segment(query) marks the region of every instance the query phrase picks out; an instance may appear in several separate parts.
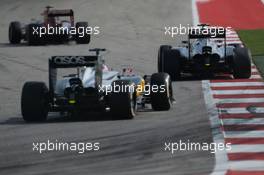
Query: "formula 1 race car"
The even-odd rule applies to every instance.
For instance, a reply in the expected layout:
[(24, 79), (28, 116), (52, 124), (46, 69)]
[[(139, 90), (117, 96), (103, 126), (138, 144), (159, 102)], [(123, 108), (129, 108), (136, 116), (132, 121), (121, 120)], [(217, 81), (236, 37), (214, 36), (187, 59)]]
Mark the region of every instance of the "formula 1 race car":
[(51, 6), (47, 6), (42, 15), (44, 17), (44, 21), (33, 21), (29, 24), (21, 24), (20, 22), (16, 21), (11, 22), (9, 26), (9, 40), (11, 44), (19, 44), (22, 40), (26, 41), (30, 45), (41, 45), (49, 43), (60, 43), (67, 42), (71, 40), (75, 40), (79, 44), (88, 44), (90, 41), (90, 33), (85, 32), (81, 33), (77, 31), (85, 31), (89, 27), (87, 22), (78, 22), (74, 25), (74, 13), (72, 9), (59, 10), (55, 9), (51, 9)]
[(173, 47), (168, 45), (164, 45), (160, 46), (158, 56), (158, 72), (165, 72), (170, 74), (172, 80), (177, 80), (181, 78), (182, 73), (190, 73), (197, 76), (202, 77), (211, 77), (217, 73), (225, 73), (232, 74), (235, 79), (243, 79), (251, 77), (251, 54), (249, 50), (242, 45), (232, 44), (226, 44), (226, 29), (211, 28), (205, 24), (202, 24), (197, 27), (189, 31), (188, 37), (188, 41), (183, 41), (183, 46)]
[[(173, 101), (172, 88), (170, 77), (167, 73), (155, 73), (150, 76), (148, 75), (142, 76), (134, 74), (131, 68), (124, 68), (122, 73), (108, 69), (104, 62), (103, 56), (100, 52), (105, 51), (105, 49), (90, 49), (91, 52), (97, 53), (95, 54), (87, 56), (54, 56), (49, 59), (49, 87), (48, 89), (44, 82), (27, 82), (23, 85), (21, 100), (21, 108), (23, 119), (26, 121), (42, 121), (46, 120), (48, 112), (62, 112), (72, 116), (85, 114), (87, 112), (105, 112), (115, 119), (132, 119), (135, 115), (140, 104), (142, 108), (145, 108), (145, 104), (150, 103), (155, 111), (170, 110)], [(66, 68), (75, 72), (57, 80), (58, 70), (65, 71)]]

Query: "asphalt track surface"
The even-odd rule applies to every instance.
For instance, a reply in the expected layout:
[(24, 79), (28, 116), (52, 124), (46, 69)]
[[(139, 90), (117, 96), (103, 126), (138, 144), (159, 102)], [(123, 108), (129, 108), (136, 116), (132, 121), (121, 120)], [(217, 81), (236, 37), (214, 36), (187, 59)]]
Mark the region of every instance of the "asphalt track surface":
[[(173, 83), (174, 95), (177, 102), (169, 112), (155, 112), (148, 110), (139, 113), (135, 119), (118, 121), (98, 120), (91, 120), (92, 116), (87, 116), (86, 120), (71, 121), (66, 118), (58, 118), (58, 114), (53, 114), (47, 122), (27, 124), (22, 119), (20, 112), (20, 94), (24, 82), (35, 80), (47, 82), (48, 74), (48, 58), (53, 55), (69, 55), (87, 54), (88, 45), (77, 45), (73, 43), (66, 45), (55, 45), (30, 47), (23, 45), (12, 46), (8, 44), (8, 26), (10, 21), (17, 20), (27, 22), (32, 18), (37, 17), (46, 5), (52, 5), (59, 8), (71, 8), (75, 10), (76, 21), (87, 21), (93, 26), (100, 26), (101, 34), (92, 38), (89, 48), (98, 47), (105, 47), (111, 51), (106, 60), (109, 66), (119, 70), (122, 65), (133, 65), (136, 71), (143, 75), (152, 73), (156, 71), (156, 63), (157, 51), (160, 44), (180, 42), (180, 37), (176, 38), (176, 41), (163, 35), (163, 29), (165, 25), (192, 24), (191, 2), (184, 0), (110, 0), (81, 0), (77, 1), (63, 0), (53, 1), (49, 0), (45, 1), (27, 0), (22, 1), (10, 0), (1, 0), (0, 5), (0, 83), (0, 174), (106, 174), (110, 175), (137, 174), (209, 174), (214, 168), (214, 155), (206, 151), (183, 151), (172, 154), (164, 151), (164, 142), (178, 142), (179, 140), (195, 142), (212, 142), (209, 119), (207, 115), (202, 92), (201, 81), (196, 80), (190, 81), (181, 81)], [(73, 152), (49, 152), (41, 154), (32, 151), (32, 142), (44, 142), (49, 139), (70, 142), (100, 142), (100, 151), (81, 154)]]

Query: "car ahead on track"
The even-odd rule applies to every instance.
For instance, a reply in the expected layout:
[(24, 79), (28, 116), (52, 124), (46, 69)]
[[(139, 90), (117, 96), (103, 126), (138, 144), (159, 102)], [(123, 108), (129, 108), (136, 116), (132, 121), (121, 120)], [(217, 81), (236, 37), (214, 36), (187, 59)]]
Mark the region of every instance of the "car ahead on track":
[[(20, 22), (16, 21), (11, 22), (9, 26), (9, 40), (11, 44), (19, 44), (22, 40), (26, 41), (30, 45), (41, 45), (49, 43), (61, 43), (70, 41), (75, 40), (77, 44), (88, 44), (90, 41), (90, 34), (85, 32), (81, 34), (77, 31), (85, 30), (89, 27), (87, 22), (78, 22), (74, 25), (74, 13), (72, 9), (66, 9), (62, 10), (50, 9), (54, 7), (47, 6), (42, 15), (44, 17), (44, 21), (33, 21), (28, 24), (21, 24)], [(75, 28), (75, 32), (71, 32), (69, 31)]]
[[(165, 111), (170, 109), (173, 101), (172, 92), (172, 86), (170, 76), (166, 73), (155, 73), (151, 75), (140, 76), (133, 73), (130, 68), (125, 68), (122, 73), (108, 69), (104, 62), (104, 55), (100, 53), (106, 49), (90, 49), (90, 51), (95, 53), (88, 56), (52, 56), (49, 60), (49, 88), (42, 82), (27, 82), (23, 85), (21, 100), (21, 108), (23, 119), (28, 122), (35, 121), (45, 121), (49, 112), (60, 112), (65, 113), (71, 116), (82, 115), (88, 112), (105, 112), (110, 115), (112, 119), (132, 119), (135, 115), (140, 106), (144, 108), (146, 103), (150, 103), (154, 111)], [(73, 69), (75, 74), (67, 75), (60, 79), (57, 78), (59, 68), (62, 71)]]
[(226, 29), (222, 28), (221, 31), (216, 28), (210, 30), (210, 26), (203, 24), (197, 26), (199, 30), (195, 29), (190, 29), (188, 36), (188, 41), (183, 41), (183, 46), (174, 47), (167, 45), (161, 45), (159, 49), (158, 58), (158, 72), (165, 72), (170, 75), (172, 80), (176, 80), (180, 79), (182, 73), (190, 73), (194, 75), (210, 77), (217, 73), (225, 73), (232, 74), (235, 79), (243, 79), (251, 77), (251, 56), (250, 52), (247, 48), (242, 45), (228, 44), (226, 42)]

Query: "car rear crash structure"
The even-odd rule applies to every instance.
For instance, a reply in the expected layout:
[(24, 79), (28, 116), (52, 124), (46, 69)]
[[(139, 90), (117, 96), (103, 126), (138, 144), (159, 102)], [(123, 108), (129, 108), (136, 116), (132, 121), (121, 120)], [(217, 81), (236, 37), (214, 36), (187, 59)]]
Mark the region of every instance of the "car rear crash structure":
[[(154, 110), (170, 110), (172, 99), (172, 87), (170, 77), (167, 73), (155, 73), (150, 76), (146, 75), (143, 77), (139, 75), (131, 74), (124, 74), (108, 69), (104, 70), (104, 55), (100, 53), (106, 50), (104, 49), (91, 49), (90, 51), (96, 54), (85, 56), (54, 56), (49, 59), (49, 89), (44, 82), (27, 82), (23, 85), (21, 100), (21, 107), (23, 119), (26, 121), (45, 121), (49, 112), (63, 112), (73, 116), (93, 111), (96, 112), (107, 112), (115, 119), (130, 119), (135, 116), (139, 105), (143, 107), (149, 102)], [(70, 68), (77, 68), (77, 73), (64, 76), (62, 79), (58, 79), (58, 69), (68, 69)], [(156, 88), (155, 92), (151, 90), (148, 94), (146, 89), (147, 85), (151, 86), (163, 87), (163, 89)], [(114, 86), (122, 86), (124, 90), (112, 91), (107, 91), (109, 87), (114, 89)], [(126, 89), (129, 87), (134, 87), (133, 90)], [(144, 90), (139, 91), (139, 87)]]
[[(251, 54), (249, 50), (242, 45), (232, 44), (226, 44), (226, 29), (222, 28), (221, 31), (216, 28), (214, 29), (208, 30), (209, 27), (208, 25), (202, 24), (198, 26), (199, 30), (193, 29), (190, 30), (188, 36), (188, 41), (183, 41), (183, 46), (173, 47), (169, 45), (161, 45), (159, 49), (158, 58), (158, 72), (165, 72), (170, 74), (172, 80), (177, 80), (181, 78), (182, 73), (190, 73), (194, 75), (203, 76), (210, 76), (216, 73), (228, 73), (232, 74), (234, 78), (239, 79), (249, 78), (251, 75)], [(202, 32), (207, 29), (209, 32)]]
[[(75, 25), (74, 18), (74, 13), (72, 9), (56, 10), (58, 9), (50, 9), (53, 7), (47, 6), (43, 13), (42, 12), (43, 17), (43, 21), (33, 21), (28, 24), (23, 24), (17, 21), (11, 22), (9, 26), (9, 40), (11, 44), (19, 44), (22, 40), (26, 41), (30, 45), (41, 45), (49, 43), (61, 43), (70, 41), (75, 40), (77, 44), (88, 44), (90, 41), (90, 34), (85, 32), (81, 34), (77, 32), (74, 35), (69, 32), (74, 26), (76, 31), (80, 31), (80, 28), (82, 28), (81, 31), (85, 31), (88, 26), (88, 22), (77, 22)], [(40, 36), (40, 30), (45, 29), (45, 34)]]

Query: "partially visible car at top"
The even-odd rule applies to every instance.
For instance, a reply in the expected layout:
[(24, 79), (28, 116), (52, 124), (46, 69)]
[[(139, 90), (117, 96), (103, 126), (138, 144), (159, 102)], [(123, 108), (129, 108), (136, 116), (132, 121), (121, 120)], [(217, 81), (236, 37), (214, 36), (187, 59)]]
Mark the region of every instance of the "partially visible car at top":
[[(91, 35), (90, 33), (84, 32), (80, 33), (76, 32), (69, 32), (74, 26), (76, 31), (85, 31), (89, 27), (87, 22), (78, 22), (77, 21), (75, 25), (74, 17), (74, 13), (72, 9), (61, 9), (63, 10), (55, 9), (51, 9), (54, 8), (48, 5), (42, 14), (43, 18), (43, 21), (39, 21), (33, 20), (28, 24), (24, 24), (18, 21), (12, 21), (9, 26), (9, 40), (11, 44), (18, 44), (24, 41), (28, 43), (28, 45), (40, 45), (52, 43), (62, 43), (70, 41), (75, 40), (77, 44), (89, 44)], [(40, 35), (40, 28), (42, 31), (43, 35)]]

